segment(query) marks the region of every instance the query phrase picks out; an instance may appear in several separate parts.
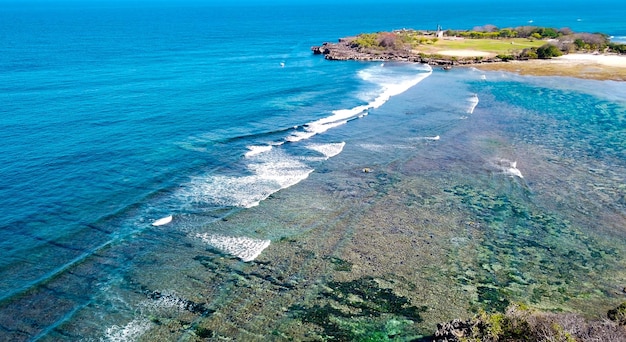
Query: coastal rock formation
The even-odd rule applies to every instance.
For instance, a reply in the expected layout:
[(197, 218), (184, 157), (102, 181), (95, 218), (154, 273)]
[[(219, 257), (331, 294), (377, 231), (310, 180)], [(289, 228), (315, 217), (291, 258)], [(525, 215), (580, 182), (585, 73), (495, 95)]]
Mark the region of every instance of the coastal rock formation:
[(437, 325), (437, 330), (434, 335), (434, 340), (438, 342), (458, 342), (473, 336), (472, 332), (476, 330), (484, 329), (484, 327), (477, 327), (477, 325), (482, 325), (482, 322), (469, 320), (463, 321), (459, 319), (454, 320), (446, 323), (441, 323)]
[(588, 320), (579, 314), (571, 313), (556, 313), (536, 311), (524, 306), (516, 305), (509, 306), (504, 313), (488, 313), (484, 312), (471, 319), (465, 320), (456, 319), (452, 321), (438, 324), (432, 340), (438, 342), (444, 342), (481, 341), (485, 342), (508, 341), (578, 341), (582, 342), (601, 341), (626, 341), (626, 301), (616, 308), (608, 311), (607, 316), (610, 320)]
[(495, 62), (501, 62), (502, 59), (495, 57), (491, 58), (477, 57), (457, 58), (453, 56), (430, 55), (406, 49), (390, 49), (363, 48), (354, 43), (355, 37), (340, 38), (337, 43), (326, 42), (319, 46), (315, 46), (311, 47), (312, 52), (317, 55), (324, 55), (325, 59), (343, 61), (347, 60), (366, 61), (394, 61), (422, 63), (439, 66), (466, 65)]

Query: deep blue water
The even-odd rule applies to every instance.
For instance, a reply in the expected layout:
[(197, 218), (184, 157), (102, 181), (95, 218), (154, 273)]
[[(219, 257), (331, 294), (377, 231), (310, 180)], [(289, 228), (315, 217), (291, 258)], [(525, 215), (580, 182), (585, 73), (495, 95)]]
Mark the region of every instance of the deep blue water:
[[(367, 140), (384, 145), (388, 138), (377, 134), (385, 124), (401, 131), (403, 119), (390, 116), (387, 122), (371, 118), (410, 92), (432, 92), (448, 82), (462, 84), (420, 100), (463, 112), (475, 93), (482, 99), (477, 108), (490, 101), (541, 113), (560, 107), (554, 120), (571, 123), (572, 127), (555, 138), (554, 147), (578, 144), (582, 127), (590, 143), (573, 152), (594, 155), (609, 168), (624, 168), (624, 85), (620, 83), (571, 80), (568, 88), (551, 78), (508, 78), (495, 73), (492, 85), (484, 85), (471, 69), (451, 77), (425, 66), (329, 62), (311, 54), (310, 47), (344, 36), (406, 27), (467, 29), (477, 25), (520, 26), (532, 21), (535, 26), (571, 27), (575, 31), (603, 32), (622, 40), (626, 35), (626, 5), (620, 2), (563, 2), (473, 2), (323, 3), (273, 4), (241, 3), (230, 5), (200, 2), (38, 2), (0, 2), (0, 316), (15, 316), (15, 304), (20, 302), (112, 247), (131, 244), (152, 229), (151, 222), (172, 214), (175, 234), (191, 233), (256, 205), (279, 190), (303, 182), (311, 173), (325, 168), (328, 158), (351, 157), (342, 151), (358, 141)], [(97, 303), (98, 284), (133, 267), (117, 259), (90, 280), (67, 282), (84, 296), (68, 299), (51, 318), (41, 311), (24, 309), (9, 323), (0, 323), (0, 335), (20, 339), (43, 337), (75, 316), (84, 305)], [(246, 232), (213, 230), (218, 235), (246, 236)], [(445, 124), (422, 135), (427, 138), (442, 134)], [(597, 122), (589, 122), (589, 108), (598, 108)], [(553, 101), (569, 96), (568, 107)], [(281, 237), (280, 233), (267, 232), (268, 239)]]

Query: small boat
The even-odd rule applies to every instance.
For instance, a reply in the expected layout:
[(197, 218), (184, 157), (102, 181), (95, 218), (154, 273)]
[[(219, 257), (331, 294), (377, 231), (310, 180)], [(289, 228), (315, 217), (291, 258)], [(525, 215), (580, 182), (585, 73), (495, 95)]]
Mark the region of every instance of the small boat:
[(452, 69), (452, 65), (445, 65), (447, 66), (443, 66), (442, 69), (442, 70), (447, 71), (451, 70)]

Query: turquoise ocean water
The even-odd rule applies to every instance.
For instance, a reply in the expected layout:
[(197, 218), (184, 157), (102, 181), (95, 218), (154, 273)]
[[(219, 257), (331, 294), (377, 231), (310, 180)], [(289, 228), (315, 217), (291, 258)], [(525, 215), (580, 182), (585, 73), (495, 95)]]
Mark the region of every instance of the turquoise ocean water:
[[(469, 29), (477, 25), (569, 27), (576, 31), (608, 33), (617, 41), (626, 41), (626, 6), (620, 2), (578, 2), (448, 2), (349, 3), (238, 3), (226, 5), (200, 1), (122, 2), (0, 2), (0, 340), (177, 340), (209, 334), (250, 340), (302, 338), (293, 320), (314, 331), (307, 339), (331, 334), (302, 309), (315, 307), (316, 285), (382, 276), (395, 254), (341, 278), (312, 265), (354, 263), (377, 240), (357, 227), (373, 225), (384, 232), (406, 229), (430, 237), (446, 251), (445, 258), (422, 256), (411, 265), (416, 274), (401, 267), (392, 272), (427, 294), (448, 286), (466, 291), (457, 312), (434, 295), (423, 295), (424, 305), (442, 314), (422, 313), (424, 324), (409, 327), (415, 336), (430, 333), (427, 322), (515, 301), (594, 314), (622, 298), (626, 221), (626, 84), (619, 82), (521, 76), (466, 68), (448, 73), (419, 64), (330, 62), (312, 54), (309, 47), (354, 34), (405, 28), (436, 28)], [(250, 308), (262, 302), (276, 304), (257, 312)], [(330, 252), (323, 246), (341, 236)], [(396, 253), (407, 253), (399, 244)]]

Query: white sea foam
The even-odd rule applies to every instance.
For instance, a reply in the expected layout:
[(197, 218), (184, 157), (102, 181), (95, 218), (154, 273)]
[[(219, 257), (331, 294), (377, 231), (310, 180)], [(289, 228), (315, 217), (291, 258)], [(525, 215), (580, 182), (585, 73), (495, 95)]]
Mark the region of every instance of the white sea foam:
[(330, 129), (346, 124), (349, 121), (345, 120), (340, 121), (332, 122), (323, 124), (318, 121), (307, 124), (304, 128), (304, 131), (295, 132), (284, 139), (287, 141), (292, 142), (296, 142), (308, 139), (316, 135), (324, 132)]
[(303, 132), (296, 132), (286, 137), (285, 140), (289, 142), (296, 142), (304, 140), (306, 140), (317, 134), (316, 132), (312, 131), (305, 131)]
[(255, 239), (247, 237), (236, 237), (204, 233), (206, 234), (197, 234), (196, 237), (202, 239), (202, 241), (221, 251), (235, 256), (241, 259), (242, 261), (247, 262), (254, 260), (260, 255), (262, 251), (270, 245), (271, 241), (267, 240)]
[(312, 123), (312, 124), (321, 125), (330, 124), (335, 122), (344, 121), (354, 117), (370, 108), (370, 105), (362, 105), (349, 109), (342, 109), (333, 111), (331, 116), (321, 119)]
[(417, 84), (424, 79), (432, 74), (432, 68), (427, 65), (425, 66), (418, 66), (412, 69), (405, 66), (397, 68), (382, 68), (373, 66), (360, 71), (358, 74), (361, 79), (374, 84), (380, 87), (377, 96), (366, 104), (347, 109), (340, 109), (332, 111), (332, 115), (307, 124), (305, 126), (305, 130), (296, 132), (288, 136), (285, 140), (291, 142), (295, 142), (308, 139), (329, 129), (345, 124), (352, 119), (359, 118), (367, 114), (367, 110), (378, 108), (388, 101), (392, 97), (401, 94)]
[(149, 320), (145, 319), (136, 319), (123, 326), (114, 325), (106, 329), (105, 336), (101, 341), (121, 342), (125, 342), (136, 341), (147, 332), (150, 328), (152, 324)]
[[(399, 67), (389, 67), (383, 68), (372, 66), (359, 73), (361, 78), (380, 87), (377, 93), (370, 102), (347, 109), (334, 110), (330, 116), (302, 125), (295, 126), (290, 134), (280, 143), (263, 146), (248, 146), (248, 151), (244, 154), (248, 173), (241, 176), (211, 175), (193, 178), (189, 184), (182, 186), (179, 195), (182, 201), (192, 205), (203, 204), (222, 206), (235, 206), (247, 208), (255, 206), (275, 192), (294, 185), (307, 178), (314, 168), (304, 163), (319, 161), (315, 159), (290, 156), (285, 153), (285, 148), (274, 148), (286, 142), (294, 143), (302, 141), (333, 128), (344, 125), (353, 119), (366, 115), (369, 109), (381, 107), (391, 97), (404, 92), (432, 74), (431, 66), (403, 65)], [(327, 159), (341, 152), (345, 143), (324, 145), (312, 145), (310, 148), (323, 154)]]
[(478, 98), (477, 94), (472, 95), (467, 101), (469, 104), (467, 111), (468, 114), (473, 114), (474, 111), (479, 102), (479, 98)]
[(264, 145), (262, 146), (248, 146), (249, 151), (245, 153), (244, 157), (248, 158), (252, 157), (261, 153), (269, 151), (272, 149), (272, 145)]
[(369, 144), (360, 144), (359, 146), (364, 149), (369, 151), (378, 152), (384, 152), (389, 150), (389, 145), (376, 144), (372, 144), (368, 143)]
[(174, 216), (171, 215), (164, 217), (154, 221), (152, 224), (152, 226), (160, 226), (168, 224), (172, 221), (173, 217)]
[(307, 148), (318, 152), (324, 155), (325, 159), (328, 159), (337, 155), (342, 152), (345, 145), (345, 141), (340, 143), (318, 144), (310, 144), (306, 146)]
[(184, 201), (194, 204), (203, 203), (224, 206), (235, 206), (249, 208), (257, 205), (272, 194), (280, 190), (294, 185), (307, 178), (313, 169), (295, 157), (290, 156), (279, 149), (272, 149), (271, 151), (253, 156), (248, 160), (247, 168), (250, 174), (242, 176), (211, 175), (193, 178), (190, 183), (182, 187), (179, 196)]
[(361, 144), (358, 146), (366, 150), (374, 152), (385, 152), (403, 149), (413, 149), (414, 147), (413, 145), (409, 144)]
[(521, 172), (517, 167), (517, 161), (511, 161), (507, 159), (498, 159), (494, 161), (494, 167), (502, 171), (502, 173), (506, 174), (512, 177), (515, 177), (524, 178)]

